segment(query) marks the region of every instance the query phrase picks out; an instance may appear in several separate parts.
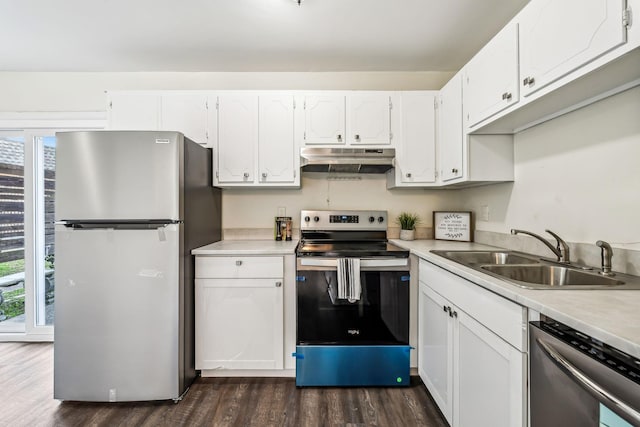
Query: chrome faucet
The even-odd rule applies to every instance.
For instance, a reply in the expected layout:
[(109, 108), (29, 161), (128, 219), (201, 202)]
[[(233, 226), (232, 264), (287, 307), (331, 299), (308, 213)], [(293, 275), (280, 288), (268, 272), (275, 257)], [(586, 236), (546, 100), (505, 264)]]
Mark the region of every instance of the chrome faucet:
[(558, 262), (566, 264), (570, 264), (570, 249), (567, 243), (563, 240), (556, 234), (549, 230), (544, 230), (553, 236), (556, 240), (556, 247), (552, 246), (547, 240), (540, 236), (534, 233), (528, 231), (516, 229), (511, 229), (511, 234), (515, 235), (520, 234), (525, 234), (536, 238), (546, 245), (556, 256)]
[(609, 243), (608, 243), (599, 239), (596, 243), (597, 246), (601, 248), (601, 271), (598, 273), (605, 276), (613, 276), (616, 274), (611, 271), (612, 265), (612, 260), (613, 252), (612, 248)]

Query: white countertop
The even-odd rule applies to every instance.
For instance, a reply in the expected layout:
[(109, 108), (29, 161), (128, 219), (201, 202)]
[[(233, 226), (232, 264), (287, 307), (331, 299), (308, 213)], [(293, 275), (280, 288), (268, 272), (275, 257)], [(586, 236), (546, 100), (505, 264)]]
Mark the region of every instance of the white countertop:
[(294, 254), (298, 242), (297, 238), (291, 241), (259, 240), (224, 240), (209, 244), (192, 250), (192, 255), (207, 255), (211, 256), (232, 255), (283, 255)]
[(477, 284), (495, 293), (553, 318), (635, 357), (640, 359), (640, 290), (538, 290), (524, 289), (431, 253), (430, 250), (454, 250), (495, 249), (495, 247), (473, 243), (426, 240), (416, 240), (412, 241), (392, 240), (394, 244), (409, 250), (413, 254)]

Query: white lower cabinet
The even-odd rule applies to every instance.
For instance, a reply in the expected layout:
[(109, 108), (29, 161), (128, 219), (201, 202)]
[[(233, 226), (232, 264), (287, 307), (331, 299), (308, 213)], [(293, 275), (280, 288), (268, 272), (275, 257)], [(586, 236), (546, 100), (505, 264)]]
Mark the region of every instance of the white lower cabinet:
[(420, 261), (418, 365), (419, 375), (447, 420), (453, 426), (502, 426), (509, 427), (526, 425), (526, 309), (425, 261)]
[(283, 370), (284, 354), (284, 319), (283, 290), (284, 278), (283, 257), (196, 257), (195, 305), (196, 327), (196, 369), (207, 370)]

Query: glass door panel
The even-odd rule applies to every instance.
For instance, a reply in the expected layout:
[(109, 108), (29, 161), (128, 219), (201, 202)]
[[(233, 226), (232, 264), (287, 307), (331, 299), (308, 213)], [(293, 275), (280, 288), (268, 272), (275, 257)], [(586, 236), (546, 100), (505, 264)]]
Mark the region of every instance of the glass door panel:
[(23, 135), (0, 135), (0, 332), (25, 332), (25, 210), (25, 186), (24, 177), (25, 155), (25, 142)]
[(37, 166), (36, 176), (38, 177), (36, 187), (37, 200), (36, 207), (36, 260), (35, 264), (36, 270), (35, 302), (36, 326), (54, 325), (54, 292), (55, 284), (54, 269), (55, 261), (54, 238), (54, 226), (55, 188), (56, 140), (55, 136), (37, 136), (36, 140)]

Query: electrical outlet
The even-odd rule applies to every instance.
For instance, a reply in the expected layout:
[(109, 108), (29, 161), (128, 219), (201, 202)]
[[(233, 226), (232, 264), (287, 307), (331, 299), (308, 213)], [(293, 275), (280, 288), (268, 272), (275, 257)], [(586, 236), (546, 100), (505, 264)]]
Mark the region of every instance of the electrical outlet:
[(277, 210), (277, 216), (282, 217), (286, 216), (286, 207), (278, 207)]
[(489, 221), (489, 206), (487, 205), (483, 205), (481, 206), (480, 219), (483, 221)]

